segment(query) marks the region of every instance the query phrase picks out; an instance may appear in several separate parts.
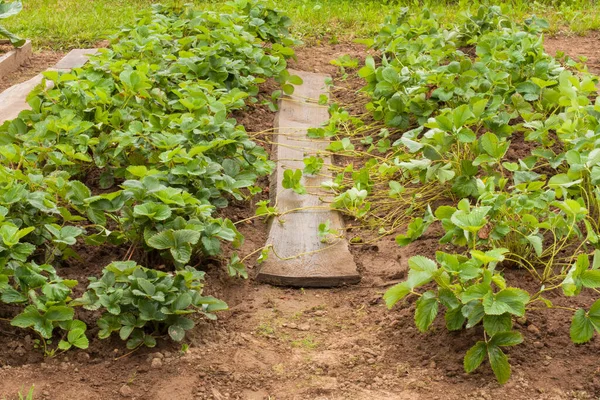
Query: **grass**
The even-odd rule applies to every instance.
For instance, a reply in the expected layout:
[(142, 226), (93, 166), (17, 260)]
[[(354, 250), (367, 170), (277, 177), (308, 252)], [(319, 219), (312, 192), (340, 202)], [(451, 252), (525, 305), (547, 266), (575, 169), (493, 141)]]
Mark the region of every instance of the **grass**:
[[(6, 27), (25, 37), (32, 39), (36, 47), (62, 50), (78, 47), (91, 46), (103, 39), (123, 25), (133, 22), (136, 14), (158, 0), (23, 0), (25, 10), (19, 15), (3, 21)], [(279, 8), (285, 10), (294, 22), (293, 31), (308, 44), (317, 44), (323, 41), (335, 42), (369, 36), (376, 32), (384, 17), (403, 6), (423, 9), (422, 2), (412, 0), (273, 0)], [(600, 2), (593, 0), (549, 0), (537, 1), (513, 0), (494, 3), (505, 4), (509, 13), (518, 19), (523, 19), (534, 13), (548, 19), (552, 27), (551, 33), (566, 31), (578, 34), (591, 30), (600, 29)], [(446, 15), (451, 15), (470, 6), (477, 7), (478, 1), (455, 0), (451, 1), (432, 1), (429, 8), (451, 10)], [(218, 8), (225, 1), (217, 0), (194, 0), (195, 5), (204, 8)]]

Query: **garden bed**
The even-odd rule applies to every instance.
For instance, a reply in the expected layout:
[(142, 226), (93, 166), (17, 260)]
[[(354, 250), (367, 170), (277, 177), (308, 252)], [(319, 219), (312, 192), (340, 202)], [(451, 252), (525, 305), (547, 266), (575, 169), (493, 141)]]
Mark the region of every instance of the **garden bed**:
[[(397, 301), (390, 301), (389, 288), (401, 289), (410, 269), (417, 269), (408, 260), (415, 255), (434, 259), (437, 251), (467, 253), (467, 243), (462, 243), (460, 235), (455, 243), (439, 243), (447, 227), (436, 220), (424, 233), (412, 235), (407, 232), (407, 223), (424, 214), (429, 204), (434, 211), (440, 206), (456, 206), (456, 197), (443, 182), (433, 188), (440, 193), (427, 192), (428, 204), (418, 200), (410, 204), (416, 211), (411, 218), (399, 219), (397, 211), (408, 213), (408, 201), (397, 194), (403, 189), (412, 190), (419, 187), (416, 179), (400, 188), (383, 180), (383, 203), (373, 199), (374, 210), (371, 219), (361, 219), (353, 202), (346, 209), (347, 238), (351, 244), (350, 249), (362, 276), (360, 284), (334, 289), (290, 289), (258, 284), (255, 279), (259, 265), (258, 252), (267, 242), (267, 224), (255, 215), (257, 202), (269, 199), (270, 178), (266, 172), (252, 174), (251, 169), (271, 158), (271, 137), (274, 115), (272, 100), (276, 100), (277, 80), (289, 91), (291, 79), (280, 66), (290, 54), (289, 49), (259, 45), (237, 38), (246, 46), (243, 55), (234, 50), (238, 47), (222, 41), (224, 36), (219, 34), (216, 46), (222, 46), (210, 61), (210, 66), (218, 69), (217, 60), (225, 54), (231, 58), (219, 67), (239, 69), (206, 73), (195, 64), (203, 62), (205, 54), (194, 48), (180, 48), (177, 40), (174, 50), (166, 50), (181, 57), (156, 56), (155, 49), (169, 49), (173, 41), (161, 38), (167, 28), (181, 33), (180, 18), (157, 7), (158, 16), (152, 29), (163, 23), (167, 26), (153, 40), (152, 51), (141, 52), (143, 60), (136, 59), (140, 54), (134, 38), (139, 34), (146, 40), (147, 29), (122, 32), (116, 56), (101, 54), (96, 71), (84, 70), (67, 75), (64, 82), (57, 76), (52, 79), (56, 84), (56, 89), (34, 98), (34, 113), (24, 113), (21, 124), (15, 124), (6, 130), (4, 140), (15, 147), (3, 146), (3, 161), (17, 159), (12, 153), (26, 146), (28, 155), (9, 165), (11, 169), (29, 171), (14, 179), (30, 179), (27, 187), (36, 190), (43, 178), (48, 178), (47, 190), (55, 194), (49, 201), (60, 201), (81, 219), (71, 219), (72, 215), (61, 209), (61, 218), (43, 203), (27, 200), (38, 209), (26, 212), (42, 216), (46, 231), (29, 231), (40, 248), (30, 257), (37, 262), (50, 259), (60, 275), (51, 280), (59, 282), (73, 282), (68, 290), (63, 287), (36, 286), (24, 296), (13, 290), (0, 312), (0, 398), (16, 398), (16, 392), (25, 393), (34, 385), (36, 399), (74, 398), (105, 399), (129, 398), (146, 399), (246, 399), (251, 400), (272, 398), (283, 399), (309, 398), (322, 399), (461, 399), (465, 398), (511, 400), (517, 398), (564, 399), (569, 398), (590, 399), (600, 396), (600, 365), (598, 358), (600, 343), (597, 336), (584, 345), (574, 344), (569, 338), (574, 309), (583, 307), (586, 311), (595, 300), (594, 292), (586, 291), (575, 297), (567, 297), (558, 290), (544, 295), (554, 309), (529, 304), (526, 316), (512, 308), (509, 315), (510, 327), (490, 333), (484, 323), (467, 330), (448, 331), (442, 317), (423, 327), (422, 316), (415, 319), (415, 313), (426, 295), (419, 296), (426, 290), (438, 290), (434, 282), (427, 282), (423, 290), (413, 287), (406, 293), (414, 296), (401, 301), (390, 311), (385, 307)], [(108, 332), (107, 339), (98, 339), (104, 326), (111, 325), (110, 320), (98, 321), (108, 314), (120, 314), (122, 309), (129, 308), (127, 317), (149, 314), (148, 308), (137, 310), (132, 307), (133, 302), (122, 302), (117, 310), (111, 299), (95, 304), (93, 290), (102, 290), (114, 284), (110, 277), (88, 288), (88, 277), (101, 277), (104, 269), (113, 262), (130, 260), (148, 266), (151, 273), (175, 272), (188, 262), (205, 276), (203, 295), (225, 300), (229, 305), (229, 310), (219, 312), (219, 320), (209, 321), (210, 313), (202, 314), (214, 299), (206, 297), (197, 308), (192, 309), (184, 297), (177, 297), (185, 306), (174, 311), (197, 311), (196, 326), (188, 330), (183, 341), (175, 342), (168, 339), (181, 340), (184, 328), (180, 321), (172, 319), (168, 331), (162, 323), (167, 319), (139, 317), (142, 326), (133, 327), (127, 318), (118, 320), (119, 326)], [(376, 96), (373, 92), (358, 92), (366, 83), (355, 74), (370, 56), (374, 57), (373, 68), (386, 62), (378, 53), (357, 44), (341, 43), (296, 49), (297, 61), (290, 60), (288, 66), (295, 69), (329, 74), (333, 77), (332, 100), (358, 119), (344, 125), (344, 113), (336, 108), (333, 114), (343, 122), (329, 129), (343, 127), (349, 135), (340, 135), (340, 144), (353, 150), (334, 154), (334, 162), (338, 172), (353, 164), (355, 173), (361, 167), (372, 165), (365, 154), (388, 155), (392, 143), (400, 141), (402, 130), (390, 128), (389, 143), (372, 141), (378, 132), (384, 140), (388, 138), (375, 117), (368, 114), (367, 102)], [(487, 363), (467, 374), (462, 364), (466, 353), (479, 341), (492, 342), (494, 335), (506, 333), (508, 329), (524, 341), (516, 347), (503, 348), (512, 366), (512, 377), (504, 386), (495, 381), (506, 375), (493, 372)], [(45, 311), (57, 303), (73, 312), (76, 318), (87, 324), (88, 343), (71, 339), (71, 332), (77, 333), (79, 328), (54, 322), (48, 335), (44, 335), (44, 326), (26, 324), (22, 317), (20, 324), (28, 330), (11, 325), (28, 302)], [(211, 251), (218, 229), (203, 237), (207, 241), (193, 248), (197, 256), (191, 257), (191, 245), (188, 252), (171, 244), (171, 251), (158, 252), (170, 248), (152, 238), (174, 231), (191, 235), (189, 231), (197, 228), (204, 234), (218, 228), (233, 232), (237, 229), (246, 239), (237, 249), (234, 238), (224, 234), (227, 241), (222, 243), (220, 251)], [(599, 39), (595, 33), (585, 37), (554, 37), (545, 42), (551, 55), (563, 50), (573, 58), (586, 55), (589, 68), (593, 71), (600, 66), (600, 59), (595, 46)], [(535, 294), (541, 283), (532, 277), (538, 270), (521, 268), (514, 260), (502, 260), (494, 267), (503, 274), (495, 277), (496, 291), (502, 291), (504, 281), (515, 289)], [(150, 298), (164, 303), (164, 313), (171, 313), (171, 303), (155, 298), (157, 285), (147, 289), (151, 275), (140, 276), (138, 271), (118, 283), (136, 284), (136, 305)], [(182, 188), (195, 194), (190, 198), (202, 198), (205, 206), (213, 203), (221, 206), (228, 202), (227, 207), (218, 208), (199, 219), (191, 219), (192, 212), (200, 214), (201, 205), (183, 209), (170, 196)], [(206, 163), (215, 163), (227, 170), (218, 176), (219, 166), (211, 170), (216, 174), (214, 181), (208, 181), (206, 169), (197, 175), (192, 167), (185, 169), (183, 184), (180, 177), (187, 150), (201, 156)], [(524, 139), (524, 135), (514, 135), (503, 159), (515, 164), (529, 155), (540, 144)], [(98, 120), (82, 129), (87, 133), (94, 132), (94, 138), (107, 139), (103, 147), (93, 141), (81, 142), (86, 136), (67, 123), (77, 114), (82, 127), (93, 114)], [(471, 69), (469, 64), (480, 50), (472, 44), (459, 48), (467, 56), (461, 59), (460, 68)], [(249, 92), (247, 104), (230, 101), (223, 93), (238, 93), (238, 86)], [(374, 125), (371, 136), (351, 136), (353, 124)], [(246, 39), (256, 33), (256, 21), (235, 16), (237, 22), (247, 30)], [(383, 79), (383, 72), (367, 74), (370, 79), (395, 82), (400, 73), (387, 70)], [(76, 231), (100, 229), (99, 233), (86, 233), (80, 237), (52, 234), (66, 227)], [(61, 134), (51, 135), (45, 130), (47, 121), (66, 126)], [(483, 223), (473, 241), (487, 241), (491, 228)], [(254, 63), (245, 58), (251, 52), (267, 65), (266, 69), (252, 70)], [(22, 270), (35, 270), (36, 264), (26, 265), (16, 252), (12, 263)], [(421, 99), (425, 103), (447, 82), (440, 80), (439, 87), (433, 84)], [(216, 30), (222, 29), (225, 19), (203, 14)], [(58, 337), (73, 343), (69, 352), (56, 349)], [(260, 14), (261, 10), (253, 10), (269, 21), (278, 21), (274, 26), (286, 20), (276, 14)], [(443, 116), (453, 106), (446, 102), (451, 96), (435, 104)], [(60, 151), (48, 156), (44, 153), (48, 143), (54, 143), (57, 150), (59, 140), (63, 140)], [(67, 290), (69, 296), (43, 304), (37, 299), (60, 295)], [(530, 84), (519, 88), (532, 101), (536, 100)], [(22, 76), (39, 72), (42, 63), (22, 70)], [(172, 191), (162, 190), (160, 196), (146, 198), (157, 193), (158, 178)], [(247, 256), (246, 270), (229, 260), (235, 259), (237, 253), (241, 259)], [(558, 142), (548, 147), (561, 153), (563, 145), (552, 132), (549, 136)], [(232, 181), (234, 176), (239, 178), (242, 191), (222, 183)], [(16, 275), (6, 275), (5, 282), (9, 282), (22, 291), (24, 284), (16, 285)], [(26, 227), (30, 220), (23, 222), (13, 208), (9, 217)], [(364, 179), (357, 173), (349, 175), (360, 184), (368, 185), (370, 177)], [(196, 121), (205, 121), (203, 127), (189, 128), (187, 137), (181, 133)], [(473, 133), (473, 143), (487, 133), (479, 127)], [(536, 171), (552, 175), (556, 171), (547, 164)], [(549, 237), (539, 234), (540, 247), (549, 245)], [(96, 243), (102, 240), (101, 233), (114, 239), (114, 243)], [(456, 65), (444, 62), (432, 66), (457, 69)], [(164, 131), (177, 139), (179, 144), (168, 143), (169, 135), (160, 136)], [(473, 31), (485, 26), (501, 26), (479, 21)], [(427, 138), (415, 135), (407, 147)], [(416, 123), (414, 116), (424, 109), (416, 109), (410, 113), (412, 125)], [(379, 153), (367, 153), (370, 146), (381, 146)], [(383, 110), (400, 110), (400, 106), (390, 103)], [(513, 91), (511, 99), (517, 104), (521, 92)], [(392, 209), (382, 206), (390, 197), (394, 200)], [(582, 70), (580, 65), (569, 61), (570, 70)], [(74, 184), (66, 195), (57, 188)], [(145, 173), (160, 176), (154, 180), (141, 178)], [(11, 84), (20, 80), (21, 76), (12, 74), (9, 80)], [(197, 33), (191, 40), (204, 40), (204, 32)], [(260, 34), (267, 38), (274, 32), (271, 27)], [(263, 192), (248, 197), (246, 190), (258, 191), (261, 187)], [(216, 143), (224, 135), (233, 137), (229, 141)], [(130, 334), (135, 330), (141, 339), (136, 342)], [(200, 75), (202, 83), (211, 82), (205, 87), (196, 86)], [(249, 280), (233, 277), (248, 272)], [(514, 125), (524, 122), (518, 116), (512, 118)], [(484, 180), (486, 176), (478, 172), (470, 175)], [(161, 222), (179, 214), (178, 221)], [(199, 189), (207, 186), (214, 190), (211, 194)], [(347, 178), (338, 180), (338, 185), (348, 185)], [(559, 256), (569, 256), (570, 245)], [(73, 96), (73, 87), (85, 94)], [(255, 143), (265, 148), (266, 155), (256, 148)], [(133, 196), (141, 196), (139, 202), (129, 202)], [(124, 268), (124, 264), (117, 264), (111, 272)], [(426, 18), (425, 23), (436, 25), (436, 20)], [(237, 135), (222, 127), (235, 127)], [(121, 205), (111, 203), (115, 198), (124, 201)], [(249, 75), (259, 75), (259, 80), (248, 79)], [(78, 255), (68, 257), (70, 248)], [(277, 35), (271, 38), (276, 42), (283, 38)], [(108, 152), (122, 145), (122, 151)], [(107, 165), (115, 175), (106, 174)], [(406, 232), (406, 236), (395, 238), (396, 234)], [(462, 319), (458, 328), (463, 328), (466, 322)], [(190, 118), (182, 122), (179, 118), (183, 115)], [(1, 208), (1, 213), (8, 214), (8, 208)], [(198, 239), (185, 242), (197, 245)], [(129, 340), (128, 347), (119, 336)], [(204, 52), (215, 50), (207, 45)], [(36, 106), (35, 98), (44, 99)], [(141, 140), (135, 145), (131, 145), (137, 137)], [(477, 206), (466, 201), (468, 208)], [(224, 131), (213, 131), (214, 125)], [(145, 166), (156, 169), (149, 173)], [(481, 243), (481, 248), (487, 250), (486, 243)], [(489, 315), (505, 315), (504, 311)], [(532, 248), (539, 243), (532, 239)], [(448, 95), (438, 91), (435, 96)], [(74, 148), (85, 150), (76, 154)], [(103, 84), (96, 85), (100, 76)], [(215, 145), (219, 151), (210, 152)], [(534, 54), (544, 53), (538, 48)], [(65, 171), (73, 171), (71, 175), (65, 175)], [(130, 189), (123, 195), (123, 187)], [(240, 174), (240, 168), (244, 168), (245, 174)], [(132, 64), (123, 68), (128, 60)], [(93, 152), (94, 160), (87, 156)], [(140, 61), (142, 66), (134, 71)], [(434, 124), (433, 118), (426, 123)], [(406, 178), (399, 174), (396, 179)], [(442, 69), (440, 75), (448, 72)], [(111, 236), (113, 232), (121, 236)]]
[[(405, 248), (398, 247), (392, 237), (350, 247), (364, 277), (361, 284), (347, 288), (305, 291), (258, 285), (250, 281), (232, 281), (215, 262), (206, 264), (210, 294), (227, 299), (230, 307), (216, 323), (198, 325), (191, 334), (189, 351), (182, 353), (180, 346), (161, 341), (157, 349), (140, 349), (130, 355), (118, 340), (102, 341), (92, 339), (89, 350), (72, 352), (43, 361), (30, 336), (24, 340), (6, 325), (1, 327), (4, 353), (0, 357), (6, 366), (0, 370), (3, 383), (0, 395), (11, 395), (35, 383), (38, 398), (81, 398), (99, 399), (127, 397), (143, 399), (196, 398), (201, 399), (233, 399), (292, 398), (417, 399), (421, 398), (461, 399), (465, 396), (484, 399), (542, 398), (546, 399), (591, 398), (600, 393), (597, 354), (600, 349), (596, 340), (584, 346), (573, 345), (568, 338), (570, 315), (555, 311), (536, 310), (518, 327), (526, 342), (509, 354), (513, 363), (513, 379), (503, 386), (497, 385), (489, 368), (467, 376), (462, 369), (463, 352), (475, 341), (478, 332), (448, 333), (439, 322), (427, 335), (419, 333), (413, 323), (413, 306), (391, 313), (385, 309), (380, 296), (388, 285), (404, 277), (407, 259), (414, 254), (432, 254), (439, 247), (436, 235), (423, 238)], [(299, 50), (297, 68), (334, 74), (336, 85), (352, 90), (336, 92), (336, 99), (347, 103), (360, 100), (352, 93), (361, 84), (353, 78), (345, 79), (329, 61), (346, 53), (363, 59), (366, 51), (360, 46), (344, 44)], [(67, 277), (80, 279), (98, 272), (106, 261), (120, 255), (119, 250), (109, 248), (83, 255), (82, 260), (64, 270)], [(264, 106), (254, 106), (235, 115), (252, 132), (264, 132), (272, 127), (273, 114)], [(257, 219), (239, 226), (247, 241), (239, 252), (245, 254), (263, 245), (267, 234), (266, 225)], [(253, 204), (234, 204), (225, 212), (234, 222), (253, 216)], [(522, 271), (507, 269), (507, 279), (520, 281), (525, 288), (530, 280)], [(365, 242), (374, 237), (368, 230), (353, 228), (348, 237), (360, 236)], [(572, 49), (573, 41), (559, 38), (552, 41), (556, 48)], [(573, 306), (585, 305), (590, 299), (579, 296)]]

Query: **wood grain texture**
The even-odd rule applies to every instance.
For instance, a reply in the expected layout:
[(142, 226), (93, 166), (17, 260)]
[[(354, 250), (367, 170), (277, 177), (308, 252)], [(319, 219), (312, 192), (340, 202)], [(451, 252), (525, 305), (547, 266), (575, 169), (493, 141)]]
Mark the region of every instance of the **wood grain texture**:
[[(302, 196), (289, 189), (284, 189), (282, 185), (283, 174), (286, 169), (303, 169), (305, 157), (325, 149), (330, 143), (326, 140), (316, 140), (307, 138), (307, 130), (312, 127), (318, 127), (329, 118), (327, 107), (318, 105), (318, 97), (323, 94), (327, 95), (325, 84), (326, 75), (294, 71), (289, 71), (303, 78), (304, 83), (296, 88), (293, 96), (285, 97), (280, 100), (280, 106), (275, 123), (275, 144), (272, 156), (276, 161), (277, 166), (272, 178), (273, 186), (271, 192), (274, 197), (273, 201), (280, 212), (287, 213), (272, 221), (267, 242), (273, 249), (256, 277), (260, 281), (277, 285), (304, 287), (328, 287), (357, 283), (360, 279), (353, 257), (348, 249), (348, 243), (343, 236), (344, 224), (340, 214), (331, 210), (328, 203), (323, 201), (331, 195), (320, 188), (321, 183), (331, 179), (331, 175), (326, 169), (331, 163), (330, 157), (323, 157), (325, 166), (318, 176), (303, 176), (302, 181), (309, 193)], [(323, 243), (318, 236), (318, 225), (330, 221), (330, 228), (338, 230), (342, 236)]]

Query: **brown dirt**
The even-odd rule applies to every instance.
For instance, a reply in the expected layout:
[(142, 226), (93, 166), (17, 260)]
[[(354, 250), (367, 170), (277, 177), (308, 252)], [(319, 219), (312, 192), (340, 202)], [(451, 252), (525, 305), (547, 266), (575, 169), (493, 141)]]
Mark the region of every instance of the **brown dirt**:
[(591, 72), (600, 73), (600, 32), (591, 32), (584, 36), (560, 35), (545, 39), (545, 45), (546, 51), (552, 55), (556, 55), (558, 51), (562, 52), (578, 62), (580, 57), (584, 57), (587, 59), (585, 62)]
[[(389, 284), (404, 277), (408, 257), (417, 253), (432, 255), (440, 246), (434, 233), (404, 248), (398, 247), (391, 238), (351, 247), (364, 278), (359, 285), (344, 288), (307, 290), (271, 287), (254, 282), (254, 257), (249, 266), (251, 277), (248, 281), (229, 279), (219, 265), (207, 265), (207, 291), (229, 302), (231, 310), (221, 313), (218, 322), (201, 322), (188, 334), (189, 351), (182, 353), (179, 346), (162, 340), (156, 349), (142, 349), (128, 355), (124, 345), (116, 339), (101, 342), (93, 340), (89, 351), (73, 351), (42, 362), (39, 350), (32, 349), (34, 336), (11, 330), (8, 324), (0, 321), (0, 382), (0, 397), (16, 398), (16, 393), (35, 384), (36, 398), (45, 399), (244, 399), (472, 399), (588, 399), (600, 397), (600, 341), (596, 338), (583, 347), (572, 344), (569, 339), (570, 313), (561, 311), (533, 310), (524, 323), (516, 327), (525, 335), (525, 343), (510, 350), (514, 376), (504, 387), (496, 384), (488, 365), (467, 376), (462, 369), (462, 355), (482, 335), (478, 329), (455, 333), (447, 332), (439, 319), (429, 334), (420, 334), (413, 324), (414, 304), (410, 301), (399, 304), (390, 313), (382, 303), (381, 296)], [(365, 51), (353, 44), (300, 49), (294, 68), (336, 74), (336, 84), (344, 85), (336, 67), (329, 65), (329, 60), (345, 53), (360, 55)], [(247, 238), (239, 253), (246, 254), (265, 244), (267, 227), (264, 222), (253, 220), (238, 227)], [(273, 116), (260, 105), (237, 115), (252, 133), (272, 128)], [(252, 207), (235, 202), (224, 214), (236, 221), (252, 215)], [(506, 278), (532, 290), (535, 284), (522, 270), (505, 270)], [(112, 248), (83, 256), (82, 264), (97, 264), (119, 253)], [(582, 306), (591, 304), (592, 296), (583, 295), (574, 301), (558, 297), (551, 299), (560, 305)], [(370, 234), (354, 227), (348, 235), (371, 239)], [(80, 266), (88, 274), (95, 266)], [(77, 275), (72, 266), (65, 270)]]
[(0, 42), (0, 56), (13, 50), (14, 48), (14, 46), (8, 43), (4, 43)]
[(19, 69), (9, 75), (0, 77), (0, 92), (1, 92), (14, 85), (25, 81), (35, 76), (58, 62), (64, 55), (64, 53), (49, 51), (42, 51), (38, 52), (35, 52), (30, 59), (23, 64)]

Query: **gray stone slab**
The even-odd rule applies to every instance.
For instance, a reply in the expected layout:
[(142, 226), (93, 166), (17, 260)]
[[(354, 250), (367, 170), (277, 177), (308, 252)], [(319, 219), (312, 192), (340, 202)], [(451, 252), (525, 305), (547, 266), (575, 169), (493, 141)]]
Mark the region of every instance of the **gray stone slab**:
[(89, 59), (89, 55), (93, 55), (97, 53), (99, 49), (75, 49), (70, 51), (67, 55), (58, 62), (52, 69), (59, 70), (69, 70), (83, 66)]
[(15, 119), (19, 114), (22, 111), (30, 108), (26, 100), (29, 93), (38, 85), (42, 82), (43, 75), (39, 74), (29, 80), (13, 86), (0, 93), (0, 124), (4, 123), (5, 121)]
[[(302, 77), (304, 83), (296, 88), (294, 95), (281, 100), (276, 122), (275, 143), (272, 156), (276, 161), (277, 166), (272, 178), (273, 186), (271, 191), (278, 209), (283, 215), (273, 220), (270, 226), (267, 244), (272, 246), (273, 250), (269, 257), (262, 266), (256, 280), (277, 285), (304, 287), (327, 287), (358, 283), (360, 279), (353, 257), (348, 249), (348, 244), (344, 236), (344, 223), (340, 214), (330, 209), (329, 203), (325, 201), (331, 195), (320, 188), (321, 183), (332, 178), (326, 167), (332, 163), (329, 157), (323, 157), (325, 165), (319, 176), (304, 176), (302, 181), (309, 193), (305, 195), (296, 194), (293, 190), (283, 188), (282, 184), (283, 174), (286, 169), (304, 169), (304, 156), (317, 154), (328, 146), (328, 141), (307, 138), (307, 130), (312, 127), (317, 127), (329, 118), (327, 107), (318, 105), (317, 100), (321, 94), (328, 94), (324, 83), (327, 76), (297, 71), (289, 71)], [(340, 237), (332, 238), (326, 242), (322, 242), (318, 235), (318, 225), (329, 221), (331, 229), (339, 230)]]

